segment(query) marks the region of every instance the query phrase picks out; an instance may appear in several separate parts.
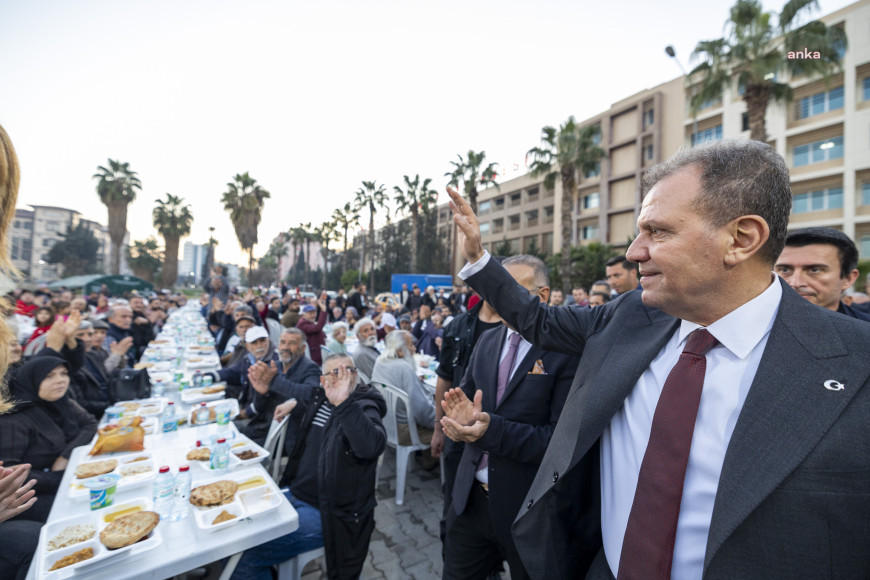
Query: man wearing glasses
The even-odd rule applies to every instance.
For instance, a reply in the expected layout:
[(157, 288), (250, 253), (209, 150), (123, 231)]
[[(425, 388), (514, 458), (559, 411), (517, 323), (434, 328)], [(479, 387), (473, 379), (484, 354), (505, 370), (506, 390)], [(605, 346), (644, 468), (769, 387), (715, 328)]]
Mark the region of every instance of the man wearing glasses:
[(324, 359), (320, 381), (308, 400), (289, 400), (276, 408), (275, 417), (279, 419), (287, 415), (299, 425), (299, 435), (289, 457), (289, 462), (280, 483), (291, 488), (285, 494), (298, 513), (299, 526), (296, 531), (246, 551), (233, 574), (232, 579), (271, 578), (270, 568), (297, 555), (324, 546), (328, 577), (359, 577), (367, 554), (370, 537), (374, 527), (376, 461), (385, 448), (386, 434), (381, 420), (386, 412), (386, 402), (375, 389), (367, 385), (357, 386), (357, 371), (349, 355), (333, 354)]

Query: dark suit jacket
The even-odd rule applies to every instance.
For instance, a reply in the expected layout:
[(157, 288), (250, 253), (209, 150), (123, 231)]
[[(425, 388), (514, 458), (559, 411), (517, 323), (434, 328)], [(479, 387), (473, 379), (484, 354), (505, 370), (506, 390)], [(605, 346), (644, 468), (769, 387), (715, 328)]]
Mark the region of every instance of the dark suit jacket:
[[(477, 442), (466, 445), (458, 469), (453, 491), (453, 508), (458, 515), (464, 511), (475, 480), (477, 465), (484, 451), (489, 452), (490, 514), (494, 532), (503, 545), (512, 545), (510, 527), (534, 478), (560, 414), (579, 361), (576, 357), (544, 350), (533, 346), (522, 360), (507, 386), (501, 401), (496, 405), (499, 358), (508, 329), (503, 326), (483, 333), (475, 347), (461, 385), (467, 396), (473, 400), (476, 389), (483, 391), (482, 410), (490, 414), (491, 422), (486, 432)], [(537, 360), (541, 360), (546, 374), (530, 374)]]
[[(762, 358), (727, 449), (720, 478), (706, 548), (703, 578), (870, 578), (870, 387), (870, 325), (810, 304), (780, 280), (783, 296)], [(535, 578), (571, 578), (582, 576), (589, 564), (584, 542), (599, 516), (598, 442), (601, 434), (649, 364), (679, 325), (679, 320), (642, 304), (640, 291), (629, 292), (600, 308), (549, 308), (538, 304), (492, 259), (484, 269), (467, 281), (532, 343), (550, 349), (582, 354), (578, 371), (545, 457), (512, 529), (516, 544), (529, 573)]]

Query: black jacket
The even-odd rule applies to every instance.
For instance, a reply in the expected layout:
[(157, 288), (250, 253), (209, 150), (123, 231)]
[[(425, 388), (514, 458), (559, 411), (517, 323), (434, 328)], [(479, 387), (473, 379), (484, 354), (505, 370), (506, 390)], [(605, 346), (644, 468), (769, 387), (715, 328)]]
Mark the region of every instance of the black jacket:
[(481, 301), (467, 312), (456, 316), (444, 329), (439, 365), (435, 372), (439, 377), (452, 382), (454, 386), (458, 386), (469, 363), (475, 343), (474, 339), (479, 313), (483, 302)]
[[(386, 446), (386, 435), (382, 420), (386, 412), (386, 402), (374, 387), (364, 384), (352, 392), (348, 399), (340, 405), (332, 408), (332, 413), (324, 428), (325, 432), (321, 447), (316, 453), (318, 488), (317, 506), (321, 511), (328, 576), (332, 578), (344, 576), (342, 563), (348, 560), (358, 560), (361, 564), (368, 550), (372, 519), (376, 502), (375, 493), (377, 460)], [(306, 450), (307, 435), (318, 409), (327, 402), (325, 391), (318, 385), (308, 401), (300, 401), (291, 414), (291, 420), (297, 420), (301, 415), (300, 432), (281, 482), (282, 486), (290, 484), (295, 476)], [(349, 541), (348, 536), (353, 538), (352, 545), (337, 545)], [(334, 529), (343, 533), (329, 534)], [(352, 533), (357, 525), (359, 533)]]

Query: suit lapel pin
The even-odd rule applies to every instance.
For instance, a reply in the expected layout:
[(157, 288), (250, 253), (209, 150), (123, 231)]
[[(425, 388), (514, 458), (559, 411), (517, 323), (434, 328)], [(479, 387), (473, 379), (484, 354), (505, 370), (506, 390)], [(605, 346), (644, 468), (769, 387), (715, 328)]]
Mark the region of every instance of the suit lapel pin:
[(845, 386), (844, 384), (832, 379), (824, 381), (824, 387), (831, 391), (839, 391), (844, 390)]

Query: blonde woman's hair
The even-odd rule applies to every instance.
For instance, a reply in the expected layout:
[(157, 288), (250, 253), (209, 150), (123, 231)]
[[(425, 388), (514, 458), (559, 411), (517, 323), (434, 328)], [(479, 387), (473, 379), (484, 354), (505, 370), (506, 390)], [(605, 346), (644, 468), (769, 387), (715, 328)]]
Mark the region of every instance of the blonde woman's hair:
[[(20, 177), (18, 161), (14, 148), (4, 128), (0, 125), (0, 274), (16, 278), (19, 274), (11, 262), (8, 245), (9, 230), (15, 214)], [(9, 398), (5, 377), (8, 363), (9, 346), (12, 340), (18, 340), (5, 321), (5, 316), (0, 316), (0, 414), (8, 412), (13, 406)], [(9, 305), (4, 304), (0, 310), (5, 310)]]

